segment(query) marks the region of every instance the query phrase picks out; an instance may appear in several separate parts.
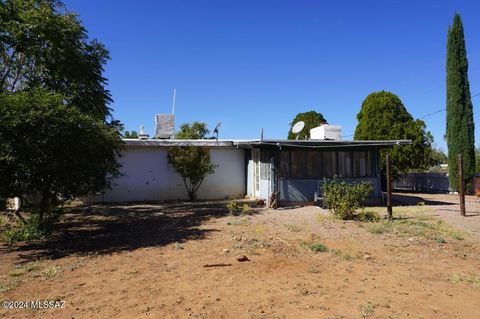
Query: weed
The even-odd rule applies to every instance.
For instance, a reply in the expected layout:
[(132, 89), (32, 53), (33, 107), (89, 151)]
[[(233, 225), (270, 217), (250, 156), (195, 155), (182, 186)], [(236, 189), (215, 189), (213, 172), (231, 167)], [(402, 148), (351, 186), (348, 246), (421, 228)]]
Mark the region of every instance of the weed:
[(51, 278), (55, 276), (59, 273), (59, 269), (55, 266), (53, 266), (51, 267), (46, 269), (41, 272), (41, 275), (46, 278)]
[(351, 260), (355, 259), (355, 256), (347, 252), (344, 252), (340, 250), (336, 249), (331, 249), (330, 252), (334, 255), (343, 259), (347, 261), (351, 261)]
[(12, 278), (6, 282), (0, 282), (0, 293), (4, 293), (9, 291), (15, 288), (20, 285), (21, 281), (22, 280), (18, 277), (13, 277), (15, 278)]
[(10, 272), (9, 275), (9, 276), (14, 277), (19, 277), (21, 276), (26, 272), (22, 269), (17, 269), (15, 270)]
[(449, 282), (457, 284), (458, 283), (468, 283), (472, 284), (475, 288), (480, 288), (480, 276), (476, 275), (463, 274), (455, 273), (452, 275), (447, 279)]
[(226, 205), (227, 210), (228, 209), (230, 215), (237, 216), (240, 214), (240, 207), (238, 203), (238, 202), (231, 200), (233, 201), (229, 201)]
[(22, 241), (39, 240), (43, 239), (49, 236), (53, 231), (53, 226), (59, 219), (63, 213), (63, 211), (59, 210), (50, 213), (41, 223), (37, 214), (33, 214), (26, 219), (26, 224), (16, 223), (6, 225), (2, 227), (2, 232), (1, 237), (9, 244)]
[(311, 251), (316, 253), (323, 252), (327, 252), (329, 251), (328, 247), (321, 243), (310, 243), (306, 245)]
[(305, 228), (303, 226), (294, 224), (285, 224), (285, 226), (289, 231), (296, 232), (300, 232), (304, 230)]
[(439, 243), (445, 243), (447, 238), (459, 240), (463, 239), (463, 233), (453, 228), (442, 220), (433, 217), (425, 214), (422, 214), (412, 217), (390, 221), (382, 221), (368, 225), (367, 230), (374, 234), (394, 233), (395, 234), (404, 237), (419, 237), (431, 240), (435, 240)]
[(362, 318), (366, 318), (373, 314), (375, 306), (368, 302), (367, 304), (363, 305), (362, 305), (360, 310)]
[(184, 248), (181, 243), (177, 242), (174, 243), (175, 247), (176, 250), (180, 250), (184, 249)]
[(239, 226), (248, 225), (250, 224), (250, 221), (247, 219), (232, 219), (231, 221), (227, 222), (227, 225)]
[(250, 212), (250, 206), (248, 204), (244, 203), (242, 207), (242, 213), (245, 214), (249, 214)]
[(363, 210), (358, 213), (356, 218), (360, 221), (363, 222), (378, 222), (380, 219), (380, 217), (378, 213), (374, 211), (368, 210)]
[(307, 272), (310, 273), (317, 274), (315, 273), (320, 273), (320, 270), (316, 267), (312, 267), (308, 269)]

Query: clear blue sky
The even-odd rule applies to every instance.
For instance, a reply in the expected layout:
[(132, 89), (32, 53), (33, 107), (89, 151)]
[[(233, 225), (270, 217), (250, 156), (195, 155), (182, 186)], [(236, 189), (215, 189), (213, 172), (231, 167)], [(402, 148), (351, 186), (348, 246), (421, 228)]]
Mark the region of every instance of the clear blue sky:
[[(343, 125), (345, 135), (353, 134), (356, 124), (356, 116), (365, 97), (373, 91), (386, 90), (396, 93), (413, 116), (417, 118), (443, 108), (445, 104), (445, 65), (447, 31), (456, 10), (463, 18), (469, 64), (469, 77), (472, 96), (480, 92), (480, 1), (264, 1), (260, 0), (246, 1), (105, 1), (66, 0), (67, 9), (78, 13), (90, 36), (105, 44), (113, 58), (107, 63), (105, 72), (113, 98), (114, 117), (122, 121), (128, 130), (137, 129), (143, 123), (148, 134), (153, 134), (155, 113), (170, 113), (173, 89), (177, 88), (176, 123), (203, 121), (212, 129), (217, 122), (222, 122), (220, 138), (258, 138), (263, 127), (265, 138), (285, 138), (292, 118), (299, 112), (314, 110), (322, 113), (330, 123)], [(424, 119), (435, 138), (436, 145), (446, 150), (443, 138), (445, 130), (445, 111)], [(480, 145), (479, 96), (473, 98), (476, 127), (476, 145)]]

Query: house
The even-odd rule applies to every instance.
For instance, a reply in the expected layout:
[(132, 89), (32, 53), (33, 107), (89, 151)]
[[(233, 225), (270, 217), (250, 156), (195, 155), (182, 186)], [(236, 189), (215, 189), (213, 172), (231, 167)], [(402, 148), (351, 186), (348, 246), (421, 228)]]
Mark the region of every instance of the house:
[(255, 198), (269, 199), (272, 193), (278, 192), (280, 203), (313, 201), (315, 192), (318, 187), (318, 181), (336, 176), (339, 181), (370, 181), (374, 188), (373, 197), (381, 197), (379, 166), (379, 149), (408, 144), (408, 140), (378, 141), (313, 140), (272, 140), (268, 139), (254, 140), (221, 140), (125, 139), (125, 147), (120, 159), (122, 176), (116, 179), (112, 188), (99, 195), (92, 196), (89, 201), (100, 202), (150, 201), (181, 199), (188, 198), (182, 179), (168, 162), (167, 155), (169, 147), (193, 146), (209, 148), (212, 163), (219, 165), (214, 173), (206, 177), (197, 194), (199, 199)]

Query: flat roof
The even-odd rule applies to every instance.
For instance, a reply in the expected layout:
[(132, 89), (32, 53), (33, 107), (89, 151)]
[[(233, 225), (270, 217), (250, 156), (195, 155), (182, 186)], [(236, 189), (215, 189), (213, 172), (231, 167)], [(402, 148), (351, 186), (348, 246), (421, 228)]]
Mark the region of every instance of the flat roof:
[(190, 140), (168, 139), (148, 139), (144, 140), (136, 139), (122, 139), (127, 147), (133, 146), (142, 147), (160, 147), (183, 146), (225, 147), (250, 148), (254, 146), (266, 146), (289, 147), (316, 148), (350, 147), (372, 146), (381, 147), (392, 147), (396, 145), (407, 145), (413, 142), (410, 140), (370, 140), (366, 141), (354, 140), (296, 140), (278, 139), (238, 140), (204, 139)]

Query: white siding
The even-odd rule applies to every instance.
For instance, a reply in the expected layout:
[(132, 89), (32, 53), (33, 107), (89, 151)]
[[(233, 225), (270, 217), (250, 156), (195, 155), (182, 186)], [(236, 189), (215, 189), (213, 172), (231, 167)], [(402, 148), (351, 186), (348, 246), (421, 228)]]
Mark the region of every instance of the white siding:
[[(167, 162), (167, 147), (130, 147), (123, 151), (120, 161), (122, 165), (121, 172), (124, 175), (116, 179), (111, 190), (106, 190), (103, 196), (97, 196), (89, 200), (95, 201), (113, 202), (136, 201), (149, 201), (175, 199), (184, 199), (188, 198), (182, 179)], [(215, 173), (206, 177), (197, 194), (198, 199), (212, 199), (237, 198), (245, 196), (245, 174), (244, 151), (234, 148), (210, 148), (211, 162), (220, 166), (215, 169)]]

